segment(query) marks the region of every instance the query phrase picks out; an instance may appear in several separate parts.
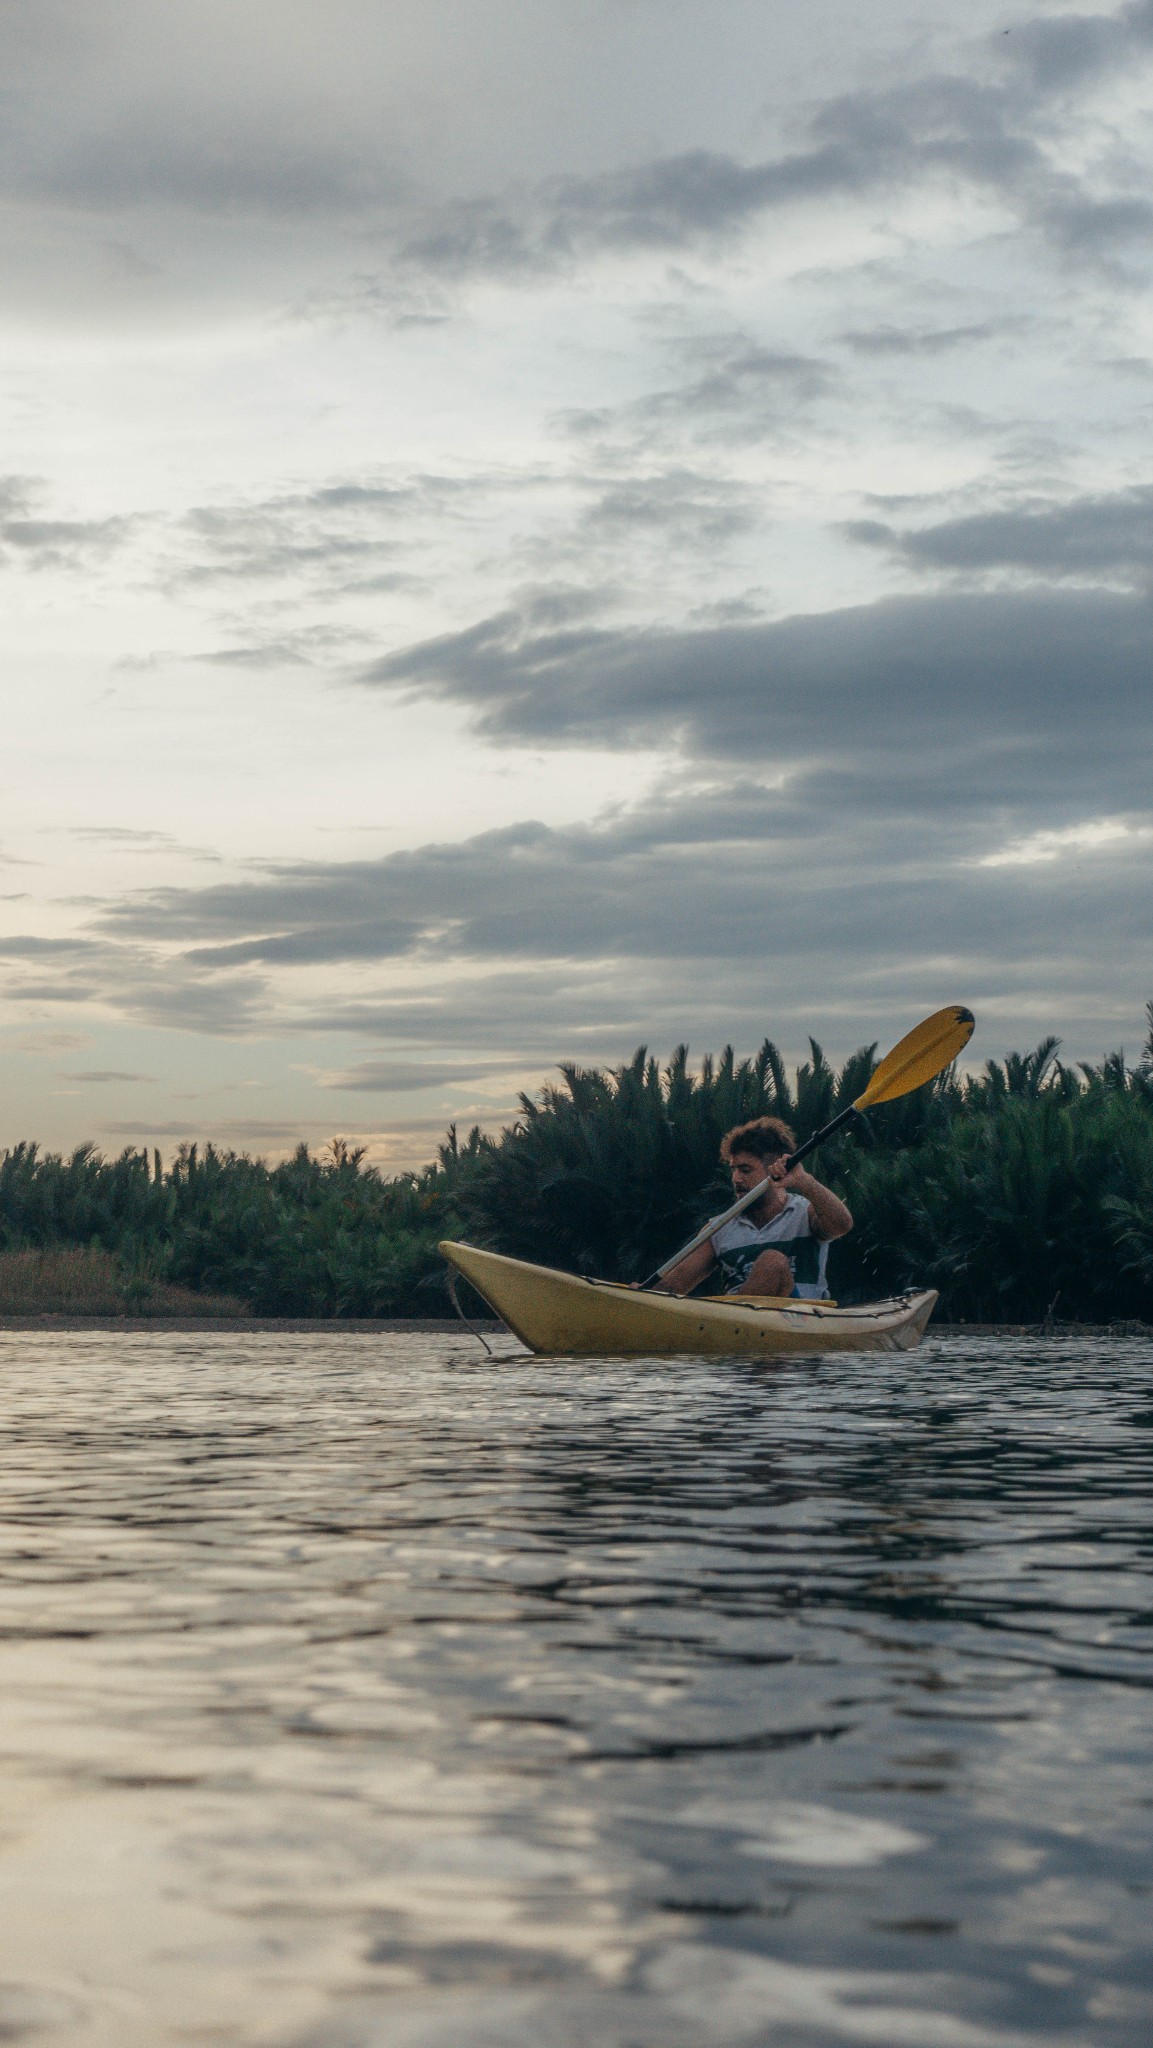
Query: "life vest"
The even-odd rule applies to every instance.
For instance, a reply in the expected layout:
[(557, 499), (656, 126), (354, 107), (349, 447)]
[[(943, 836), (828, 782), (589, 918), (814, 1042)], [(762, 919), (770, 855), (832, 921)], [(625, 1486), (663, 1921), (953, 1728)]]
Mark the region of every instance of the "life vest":
[(829, 1295), (826, 1277), (828, 1243), (814, 1235), (811, 1208), (806, 1198), (793, 1192), (787, 1193), (784, 1207), (765, 1224), (754, 1224), (745, 1214), (722, 1226), (711, 1238), (712, 1249), (722, 1269), (725, 1293), (732, 1293), (743, 1285), (759, 1254), (767, 1248), (782, 1251), (788, 1259), (794, 1280), (794, 1294), (805, 1299), (827, 1299)]

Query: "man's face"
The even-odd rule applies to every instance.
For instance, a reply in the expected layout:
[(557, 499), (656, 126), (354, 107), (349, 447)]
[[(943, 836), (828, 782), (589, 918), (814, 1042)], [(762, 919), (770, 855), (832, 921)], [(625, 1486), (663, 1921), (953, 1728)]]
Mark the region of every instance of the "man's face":
[(738, 1196), (743, 1195), (766, 1178), (770, 1170), (770, 1162), (748, 1152), (736, 1152), (730, 1158), (729, 1167), (734, 1193)]

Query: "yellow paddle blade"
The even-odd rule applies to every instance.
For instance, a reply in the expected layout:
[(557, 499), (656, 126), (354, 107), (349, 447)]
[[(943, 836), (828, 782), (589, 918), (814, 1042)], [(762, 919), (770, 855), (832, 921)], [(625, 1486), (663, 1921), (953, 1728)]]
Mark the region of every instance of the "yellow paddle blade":
[(975, 1023), (973, 1013), (963, 1006), (950, 1006), (933, 1014), (902, 1039), (879, 1064), (865, 1090), (854, 1102), (853, 1109), (862, 1111), (876, 1104), (898, 1098), (936, 1077), (958, 1056), (970, 1039)]

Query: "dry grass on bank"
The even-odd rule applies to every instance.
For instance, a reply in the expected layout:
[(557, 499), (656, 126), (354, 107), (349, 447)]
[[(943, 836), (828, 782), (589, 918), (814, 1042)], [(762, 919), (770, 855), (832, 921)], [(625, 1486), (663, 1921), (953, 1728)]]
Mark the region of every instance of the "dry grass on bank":
[(89, 1316), (239, 1317), (248, 1314), (247, 1305), (232, 1297), (207, 1295), (159, 1281), (144, 1272), (126, 1272), (112, 1253), (96, 1248), (68, 1247), (0, 1253), (0, 1316), (32, 1316), (46, 1314)]

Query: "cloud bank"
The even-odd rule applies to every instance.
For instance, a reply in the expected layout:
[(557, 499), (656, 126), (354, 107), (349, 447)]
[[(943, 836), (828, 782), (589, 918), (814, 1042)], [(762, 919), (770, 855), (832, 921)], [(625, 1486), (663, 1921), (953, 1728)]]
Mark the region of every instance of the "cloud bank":
[[(782, 0), (564, 5), (558, 0), (340, 0), (169, 10), (57, 0), (0, 23), (8, 95), (0, 155), (11, 430), (0, 494), (0, 549), (16, 682), (6, 740), (5, 859), (21, 865), (0, 948), (14, 1067), (5, 1114), (65, 1129), (52, 1081), (109, 1129), (186, 1129), (188, 1063), (208, 1129), (270, 1134), (386, 1115), (418, 1094), (422, 1135), (467, 1103), (491, 1119), (528, 1067), (690, 1038), (697, 1046), (816, 1030), (842, 1051), (938, 1000), (968, 1000), (987, 1021), (982, 1053), (1049, 1028), (1098, 1053), (1149, 996), (1152, 485), (1144, 453), (1153, 374), (1144, 310), (1153, 211), (1144, 98), (1153, 51), (1153, 1), (1066, 13), (986, 4), (909, 29), (896, 0), (807, 17)], [(39, 1056), (64, 1024), (89, 1049), (63, 1074)], [(227, 1096), (239, 1072), (267, 1094), (240, 1113)]]

